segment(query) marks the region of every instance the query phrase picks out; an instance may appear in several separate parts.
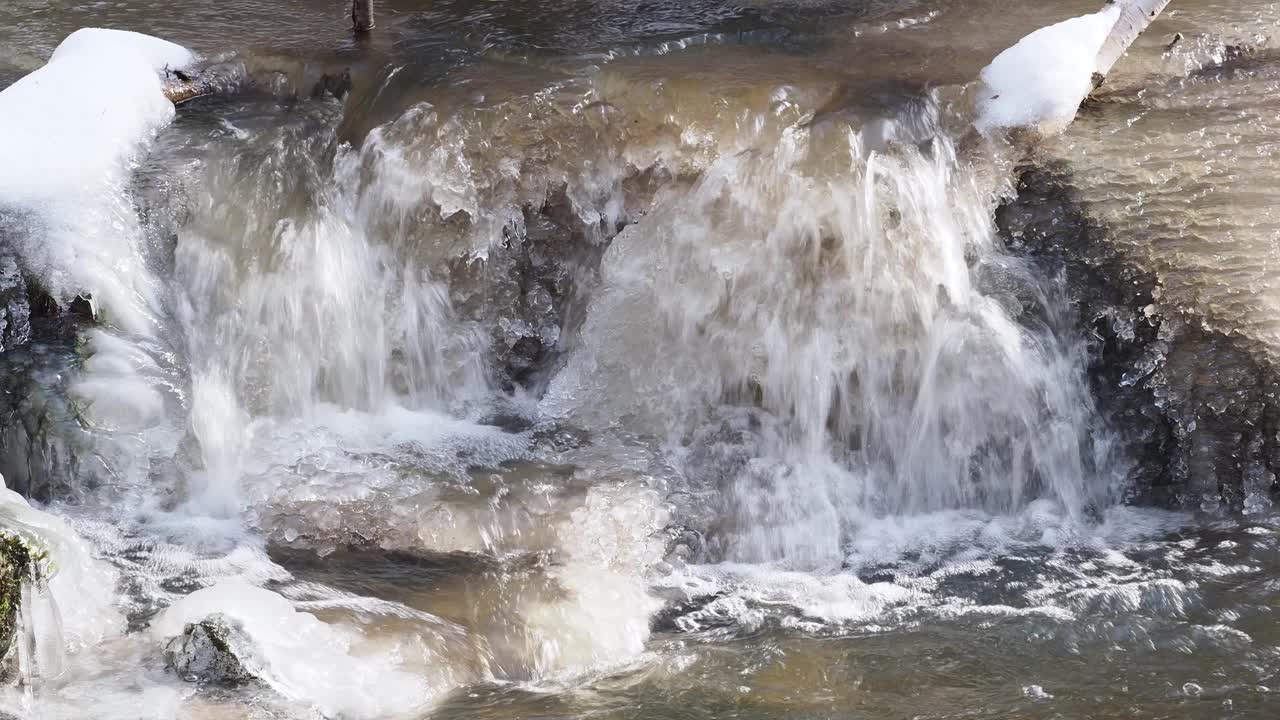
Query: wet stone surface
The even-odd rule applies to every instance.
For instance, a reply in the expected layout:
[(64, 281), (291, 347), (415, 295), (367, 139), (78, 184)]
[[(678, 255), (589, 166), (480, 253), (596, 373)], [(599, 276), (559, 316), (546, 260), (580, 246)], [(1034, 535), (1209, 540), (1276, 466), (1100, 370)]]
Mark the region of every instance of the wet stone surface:
[(0, 352), (19, 346), (30, 339), (31, 327), (30, 318), (31, 312), (27, 297), (26, 281), (20, 272), (16, 260), (11, 256), (0, 256)]
[(240, 656), (247, 651), (251, 642), (237, 622), (219, 614), (196, 623), (187, 624), (182, 635), (171, 640), (165, 650), (165, 664), (187, 682), (196, 682), (227, 686), (236, 686), (256, 679), (241, 663)]
[(996, 212), (1002, 238), (1012, 251), (1027, 254), (1047, 275), (1059, 274), (1071, 306), (1068, 320), (1086, 328), (1091, 388), (1109, 423), (1120, 430), (1132, 457), (1130, 500), (1163, 506), (1211, 510), (1220, 507), (1255, 512), (1269, 506), (1280, 491), (1276, 478), (1280, 467), (1280, 374), (1255, 341), (1205, 328), (1197, 318), (1166, 309), (1159, 301), (1160, 289), (1154, 276), (1132, 266), (1113, 246), (1107, 228), (1091, 218), (1075, 196), (1070, 168), (1065, 162), (1021, 168), (1016, 195)]

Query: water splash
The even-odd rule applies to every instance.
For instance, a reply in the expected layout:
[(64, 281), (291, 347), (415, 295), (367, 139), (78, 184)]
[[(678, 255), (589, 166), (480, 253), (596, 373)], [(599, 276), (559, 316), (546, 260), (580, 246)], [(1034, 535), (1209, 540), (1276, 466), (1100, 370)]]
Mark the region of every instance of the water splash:
[[(603, 282), (567, 368), (554, 381), (543, 408), (590, 427), (626, 421), (665, 435), (687, 452), (686, 481), (713, 496), (710, 522), (724, 558), (753, 562), (782, 561), (804, 568), (838, 567), (846, 544), (864, 517), (964, 508), (1010, 513), (1041, 497), (1055, 498), (1067, 513), (1081, 518), (1092, 503), (1105, 503), (1117, 477), (1105, 430), (1098, 427), (1085, 381), (1082, 349), (1047, 318), (1034, 317), (1053, 288), (1034, 284), (995, 244), (990, 212), (998, 189), (940, 133), (919, 148), (898, 145), (885, 152), (867, 152), (858, 133), (811, 133), (782, 122), (760, 121), (757, 131), (740, 136), (694, 183), (662, 195), (651, 212), (616, 238), (603, 261)], [(1008, 287), (989, 287), (994, 277)]]

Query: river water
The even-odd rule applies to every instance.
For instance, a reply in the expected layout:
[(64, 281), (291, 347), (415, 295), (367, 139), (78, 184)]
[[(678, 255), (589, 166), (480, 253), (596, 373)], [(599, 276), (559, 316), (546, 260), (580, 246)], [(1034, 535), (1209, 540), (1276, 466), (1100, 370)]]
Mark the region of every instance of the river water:
[[(23, 718), (1272, 718), (1280, 704), (1280, 517), (1270, 509), (1280, 460), (1275, 213), (1280, 56), (1269, 39), (1280, 5), (1252, 0), (1175, 0), (1063, 134), (1032, 144), (987, 140), (972, 131), (974, 79), (995, 55), (1038, 27), (1099, 9), (1092, 0), (380, 1), (377, 32), (355, 42), (337, 0), (56, 2), (9, 0), (0, 10), (0, 85), (40, 67), (66, 35), (86, 25), (144, 31), (190, 47), (238, 82), (239, 92), (188, 102), (114, 183), (34, 210), (0, 199), (0, 236), (58, 301), (89, 289), (100, 304), (97, 325), (33, 313), (31, 342), (4, 351), (6, 416), (0, 459), (8, 484), (69, 525), (84, 547), (48, 590), (62, 620), (35, 618), (40, 670), (22, 687), (0, 688), (0, 712)], [(163, 666), (169, 630), (214, 609), (239, 620), (254, 643), (263, 682), (230, 689), (185, 682)]]

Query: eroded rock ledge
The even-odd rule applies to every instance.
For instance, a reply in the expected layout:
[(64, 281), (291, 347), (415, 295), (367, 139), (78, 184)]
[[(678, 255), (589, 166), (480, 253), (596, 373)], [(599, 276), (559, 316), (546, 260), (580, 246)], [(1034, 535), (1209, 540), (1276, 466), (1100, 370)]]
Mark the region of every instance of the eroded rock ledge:
[(1260, 347), (1246, 338), (1205, 329), (1199, 319), (1178, 314), (1158, 302), (1158, 278), (1126, 261), (1109, 241), (1107, 228), (1091, 218), (1072, 191), (1070, 166), (1061, 162), (1021, 167), (1016, 198), (1002, 205), (996, 216), (1000, 234), (1010, 250), (1027, 255), (1050, 276), (1061, 274), (1074, 319), (1088, 335), (1091, 387), (1102, 414), (1127, 445), (1121, 455), (1130, 459), (1130, 502), (1180, 508), (1254, 510), (1273, 502), (1280, 490), (1280, 373)]

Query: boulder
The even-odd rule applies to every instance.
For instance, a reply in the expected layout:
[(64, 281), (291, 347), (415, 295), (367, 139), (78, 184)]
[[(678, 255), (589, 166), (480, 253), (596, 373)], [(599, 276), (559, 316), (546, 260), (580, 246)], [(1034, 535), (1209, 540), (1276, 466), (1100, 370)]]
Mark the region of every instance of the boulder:
[(255, 675), (246, 669), (241, 659), (250, 647), (250, 641), (237, 621), (217, 613), (199, 622), (186, 624), (182, 634), (169, 642), (165, 650), (166, 667), (170, 668), (186, 681), (228, 686), (240, 685), (255, 680)]
[(14, 646), (16, 625), (23, 581), (30, 576), (32, 559), (28, 546), (22, 539), (12, 535), (0, 535), (0, 676), (4, 675), (4, 669), (8, 663), (11, 650)]

